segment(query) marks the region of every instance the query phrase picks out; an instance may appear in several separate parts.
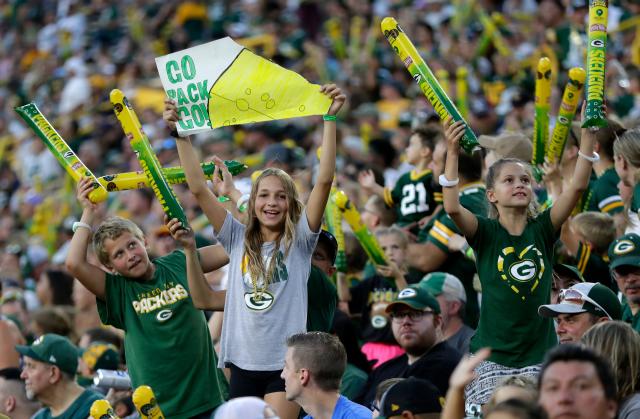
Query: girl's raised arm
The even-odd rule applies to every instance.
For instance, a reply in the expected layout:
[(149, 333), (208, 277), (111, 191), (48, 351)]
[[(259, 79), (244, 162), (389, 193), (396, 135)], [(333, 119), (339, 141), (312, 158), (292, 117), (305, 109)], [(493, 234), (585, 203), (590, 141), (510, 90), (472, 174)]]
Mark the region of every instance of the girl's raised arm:
[(345, 102), (346, 97), (342, 92), (340, 88), (333, 84), (322, 86), (321, 91), (332, 99), (333, 102), (325, 118), (319, 170), (317, 178), (309, 197), (306, 208), (307, 218), (310, 229), (315, 232), (319, 231), (321, 225), (325, 207), (327, 202), (335, 173), (336, 153), (336, 125), (335, 116)]
[[(207, 186), (206, 179), (200, 165), (197, 155), (194, 150), (189, 137), (176, 137), (176, 144), (181, 164), (183, 168), (189, 189), (194, 195), (199, 205), (216, 231), (219, 232), (223, 225), (227, 213), (225, 209), (218, 201), (216, 196)], [(165, 101), (165, 109), (163, 113), (163, 118), (172, 132), (176, 133), (176, 124), (179, 119), (176, 105), (174, 101), (167, 99)], [(219, 176), (219, 169), (217, 165), (214, 174), (214, 178)]]
[[(572, 212), (583, 193), (587, 189), (592, 170), (593, 162), (598, 160), (599, 156), (594, 153), (595, 132), (583, 127), (581, 132), (580, 147), (576, 164), (571, 182), (554, 203), (551, 209), (550, 216), (552, 223), (556, 230), (560, 228)], [(584, 111), (585, 105), (583, 102), (582, 113), (584, 120)]]
[(465, 237), (469, 238), (474, 236), (477, 229), (478, 223), (476, 216), (460, 204), (458, 184), (458, 162), (460, 146), (459, 142), (464, 134), (465, 127), (461, 121), (452, 124), (452, 118), (448, 118), (444, 123), (445, 131), (445, 136), (447, 143), (447, 151), (444, 174), (444, 182), (440, 182), (443, 187), (443, 191), (444, 209), (461, 231)]

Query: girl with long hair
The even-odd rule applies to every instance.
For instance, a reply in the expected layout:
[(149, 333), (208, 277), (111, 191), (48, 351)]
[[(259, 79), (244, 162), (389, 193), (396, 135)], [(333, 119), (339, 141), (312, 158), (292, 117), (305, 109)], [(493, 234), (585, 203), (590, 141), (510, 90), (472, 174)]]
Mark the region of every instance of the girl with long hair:
[(640, 234), (640, 132), (640, 128), (634, 128), (623, 132), (613, 143), (614, 157), (614, 165), (623, 187), (632, 189), (632, 196), (629, 202), (624, 204), (627, 211), (627, 225), (625, 230), (625, 234), (632, 233)]

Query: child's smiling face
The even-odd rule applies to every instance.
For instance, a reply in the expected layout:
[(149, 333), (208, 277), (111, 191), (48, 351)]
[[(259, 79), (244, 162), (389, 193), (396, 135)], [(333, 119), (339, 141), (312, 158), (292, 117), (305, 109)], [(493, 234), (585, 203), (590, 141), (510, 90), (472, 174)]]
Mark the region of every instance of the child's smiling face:
[(487, 195), (490, 202), (505, 207), (528, 207), (532, 199), (531, 173), (527, 169), (523, 163), (505, 163), (500, 169), (500, 173), (496, 177), (493, 187), (489, 190)]
[(260, 181), (256, 195), (254, 209), (257, 218), (262, 226), (269, 228), (278, 227), (284, 223), (288, 209), (288, 198), (281, 180), (276, 176), (267, 176)]

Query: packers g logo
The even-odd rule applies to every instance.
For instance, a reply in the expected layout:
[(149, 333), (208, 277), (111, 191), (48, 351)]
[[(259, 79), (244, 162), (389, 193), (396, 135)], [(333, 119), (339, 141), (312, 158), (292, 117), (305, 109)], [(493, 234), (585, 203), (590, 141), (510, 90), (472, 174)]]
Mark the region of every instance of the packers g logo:
[(253, 292), (244, 294), (244, 298), (246, 306), (250, 309), (254, 311), (263, 311), (269, 309), (272, 305), (274, 301), (274, 296), (267, 291), (263, 291), (259, 300)]
[(622, 240), (621, 240), (617, 243), (616, 244), (613, 249), (614, 254), (618, 255), (622, 255), (630, 252), (634, 250), (635, 250), (635, 244), (630, 240), (624, 239)]
[(417, 294), (416, 290), (412, 288), (404, 288), (398, 295), (398, 299), (403, 299), (415, 297)]
[(159, 311), (157, 315), (156, 314), (156, 319), (160, 322), (164, 322), (168, 320), (172, 317), (173, 313), (172, 311), (168, 309), (164, 309), (164, 310)]
[(513, 246), (503, 248), (498, 257), (497, 264), (497, 269), (502, 280), (505, 281), (512, 291), (520, 296), (524, 300), (526, 297), (523, 292), (533, 293), (538, 286), (544, 274), (545, 267), (542, 253), (532, 244), (528, 246), (518, 253)]
[(385, 327), (386, 326), (388, 322), (386, 317), (382, 315), (376, 315), (372, 317), (370, 321), (373, 328), (377, 329), (381, 329)]

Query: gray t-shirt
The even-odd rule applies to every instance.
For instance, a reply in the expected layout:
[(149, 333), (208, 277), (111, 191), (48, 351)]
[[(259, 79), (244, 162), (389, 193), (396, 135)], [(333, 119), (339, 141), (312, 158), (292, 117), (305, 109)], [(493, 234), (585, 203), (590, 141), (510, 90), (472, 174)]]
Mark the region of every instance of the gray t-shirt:
[(474, 334), (475, 334), (475, 330), (464, 324), (459, 331), (446, 340), (448, 344), (458, 350), (462, 354), (468, 354), (470, 341)]
[(620, 409), (618, 415), (618, 419), (632, 419), (640, 417), (640, 394), (636, 393), (629, 397), (621, 404)]
[[(247, 259), (244, 255), (244, 236), (246, 227), (228, 212), (221, 230), (218, 234), (218, 239), (227, 252), (230, 258), (221, 343), (219, 366), (231, 363), (242, 369), (257, 371), (274, 371), (283, 369), (286, 350), (286, 338), (293, 334), (306, 331), (307, 307), (307, 281), (310, 273), (311, 259), (319, 235), (310, 230), (305, 209), (296, 226), (294, 238), (288, 256), (284, 260), (285, 248), (283, 242), (277, 254), (278, 262), (271, 282), (259, 301), (255, 298), (253, 285), (247, 267)], [(264, 242), (262, 250), (264, 265), (269, 267), (269, 262), (274, 252), (275, 242)], [(259, 278), (257, 288), (261, 288), (263, 278)]]

